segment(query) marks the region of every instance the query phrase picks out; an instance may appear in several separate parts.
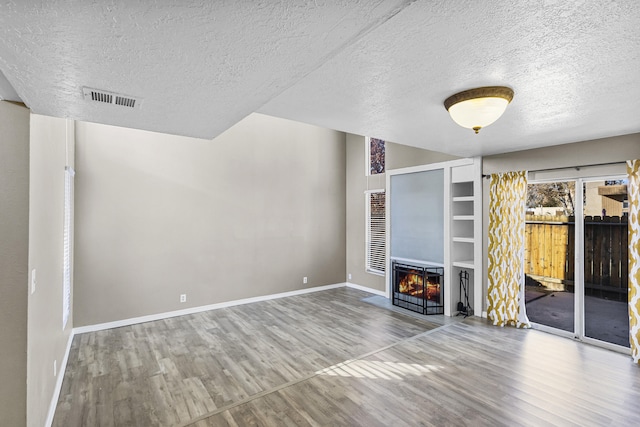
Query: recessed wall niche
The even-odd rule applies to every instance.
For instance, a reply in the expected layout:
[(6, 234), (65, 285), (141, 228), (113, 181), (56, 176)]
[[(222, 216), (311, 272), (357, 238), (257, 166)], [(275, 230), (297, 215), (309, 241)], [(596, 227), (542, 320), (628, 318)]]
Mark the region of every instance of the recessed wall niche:
[(443, 265), (444, 258), (444, 169), (432, 170), (391, 176), (391, 258), (398, 259), (410, 260), (428, 264)]

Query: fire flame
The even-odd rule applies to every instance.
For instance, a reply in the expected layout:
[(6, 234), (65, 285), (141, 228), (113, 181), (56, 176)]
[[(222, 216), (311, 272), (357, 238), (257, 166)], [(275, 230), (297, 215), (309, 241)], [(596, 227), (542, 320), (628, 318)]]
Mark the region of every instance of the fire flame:
[[(423, 277), (417, 270), (410, 270), (409, 273), (405, 274), (400, 281), (399, 288), (400, 293), (408, 294), (412, 296), (424, 298), (424, 294)], [(440, 283), (433, 283), (427, 280), (426, 289), (427, 292), (426, 299), (432, 301), (439, 301), (440, 297)]]

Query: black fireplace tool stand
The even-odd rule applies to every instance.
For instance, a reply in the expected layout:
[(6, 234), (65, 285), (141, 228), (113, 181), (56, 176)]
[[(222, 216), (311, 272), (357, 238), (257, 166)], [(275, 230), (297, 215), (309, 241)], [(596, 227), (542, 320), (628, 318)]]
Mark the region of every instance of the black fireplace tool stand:
[[(470, 315), (471, 309), (469, 302), (468, 292), (469, 282), (469, 272), (465, 270), (461, 270), (459, 274), (460, 280), (460, 295), (461, 301), (458, 302), (457, 311), (458, 309), (458, 315), (464, 315), (465, 318)], [(464, 297), (464, 300), (461, 299)]]

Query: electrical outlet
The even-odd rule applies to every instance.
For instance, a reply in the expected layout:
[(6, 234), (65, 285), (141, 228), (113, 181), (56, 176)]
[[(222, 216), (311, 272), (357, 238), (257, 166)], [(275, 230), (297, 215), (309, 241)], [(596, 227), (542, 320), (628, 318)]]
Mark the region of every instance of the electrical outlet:
[(303, 284), (307, 284), (308, 280), (309, 279), (305, 276), (304, 278), (303, 276)]
[(53, 373), (54, 377), (57, 376), (57, 360), (54, 360), (53, 369)]
[(36, 269), (34, 268), (31, 273), (31, 287), (30, 291), (32, 295), (35, 292), (36, 288), (36, 282), (37, 284), (36, 277)]
[(348, 275), (348, 280), (351, 280), (352, 279), (352, 275), (350, 272)]
[(182, 303), (186, 302), (187, 298), (187, 295), (185, 294), (180, 294), (180, 302)]

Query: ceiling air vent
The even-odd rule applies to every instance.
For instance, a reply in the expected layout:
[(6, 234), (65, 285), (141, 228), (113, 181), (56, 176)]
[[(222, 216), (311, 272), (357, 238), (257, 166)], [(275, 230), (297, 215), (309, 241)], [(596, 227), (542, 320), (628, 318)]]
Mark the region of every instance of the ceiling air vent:
[(137, 98), (126, 95), (110, 92), (93, 88), (83, 87), (83, 94), (85, 99), (94, 102), (109, 104), (131, 108), (139, 108), (142, 100)]

